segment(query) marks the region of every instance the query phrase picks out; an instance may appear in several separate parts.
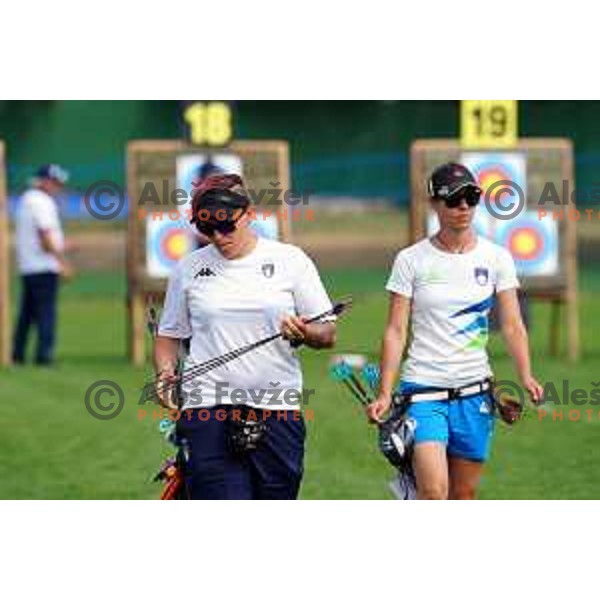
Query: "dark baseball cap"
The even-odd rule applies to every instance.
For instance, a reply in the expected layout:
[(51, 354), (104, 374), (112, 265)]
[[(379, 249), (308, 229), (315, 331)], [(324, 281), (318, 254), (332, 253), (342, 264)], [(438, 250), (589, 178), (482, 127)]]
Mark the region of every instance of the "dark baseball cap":
[(229, 220), (234, 219), (240, 210), (244, 210), (248, 208), (250, 204), (249, 198), (243, 194), (227, 189), (210, 189), (192, 202), (192, 206), (193, 214), (190, 223), (196, 223), (199, 219), (198, 215), (202, 210), (211, 215), (208, 220)]
[(478, 190), (481, 194), (481, 189), (477, 180), (467, 167), (458, 163), (446, 163), (435, 169), (428, 182), (427, 190), (430, 197), (441, 200), (452, 197), (465, 188), (472, 188)]
[(69, 178), (69, 172), (65, 169), (59, 165), (55, 164), (47, 164), (40, 167), (36, 172), (35, 177), (38, 179), (50, 179), (62, 185), (64, 185), (68, 182)]

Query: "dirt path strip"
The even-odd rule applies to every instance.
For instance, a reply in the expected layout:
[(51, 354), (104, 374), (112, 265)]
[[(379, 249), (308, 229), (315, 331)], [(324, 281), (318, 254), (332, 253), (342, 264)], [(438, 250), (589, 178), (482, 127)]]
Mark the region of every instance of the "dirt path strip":
[[(356, 266), (362, 267), (389, 266), (397, 251), (406, 242), (399, 236), (387, 234), (375, 237), (371, 234), (357, 234), (346, 232), (329, 233), (309, 233), (295, 236), (293, 243), (303, 248), (315, 261), (319, 267), (327, 268), (336, 267), (342, 268)], [(101, 270), (124, 269), (126, 257), (126, 231), (112, 231), (96, 232), (72, 233), (68, 238), (79, 248), (72, 256), (73, 263), (79, 270)]]
[[(390, 267), (397, 251), (407, 244), (408, 232), (402, 228), (397, 231), (385, 231), (375, 234), (371, 231), (327, 231), (299, 232), (294, 235), (292, 242), (303, 248), (321, 268), (378, 267)], [(67, 235), (79, 248), (71, 257), (77, 269), (96, 271), (117, 269), (121, 270), (125, 268), (126, 260), (126, 230), (108, 230), (102, 231), (74, 232)], [(580, 263), (597, 263), (600, 258), (600, 239), (582, 235), (579, 240), (578, 255)]]

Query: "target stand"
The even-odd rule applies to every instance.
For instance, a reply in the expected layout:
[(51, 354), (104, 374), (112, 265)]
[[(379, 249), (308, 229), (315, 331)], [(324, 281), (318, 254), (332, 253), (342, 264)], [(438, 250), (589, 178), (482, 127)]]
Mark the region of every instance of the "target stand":
[(290, 188), (288, 143), (284, 141), (234, 141), (220, 149), (193, 145), (183, 140), (141, 140), (129, 142), (127, 149), (127, 185), (129, 201), (127, 252), (128, 291), (127, 296), (128, 332), (127, 337), (129, 358), (134, 365), (141, 366), (145, 362), (146, 310), (149, 302), (154, 303), (163, 299), (169, 274), (179, 260), (198, 247), (198, 238), (189, 224), (189, 205), (192, 180), (217, 172), (240, 174), (248, 191), (280, 189), (279, 204), (273, 203), (274, 194), (268, 194), (266, 200), (253, 206), (256, 217), (251, 226), (262, 236), (288, 241), (290, 237), (290, 206), (282, 201), (284, 191)]
[(6, 187), (5, 158), (5, 150), (4, 143), (0, 141), (0, 366), (8, 366), (11, 362), (11, 334), (10, 291), (10, 269), (9, 234), (8, 213)]
[[(567, 353), (570, 360), (575, 361), (579, 355), (579, 333), (577, 307), (577, 277), (576, 222), (568, 218), (569, 205), (556, 206), (551, 203), (541, 207), (538, 203), (548, 183), (552, 183), (560, 198), (564, 183), (574, 189), (573, 150), (571, 140), (551, 138), (521, 138), (514, 147), (504, 150), (490, 150), (466, 149), (455, 139), (414, 140), (411, 149), (411, 243), (434, 233), (439, 226), (434, 213), (429, 209), (426, 182), (436, 167), (447, 162), (458, 162), (466, 165), (476, 176), (485, 194), (498, 188), (501, 181), (515, 182), (523, 191), (525, 202), (522, 211), (513, 218), (504, 220), (494, 217), (483, 202), (478, 206), (473, 224), (477, 232), (511, 251), (522, 287), (528, 299), (551, 303), (549, 353), (556, 356), (559, 352), (560, 314), (563, 305), (566, 310)], [(563, 220), (552, 220), (552, 209), (563, 209)], [(544, 207), (549, 215), (541, 219), (537, 211)]]

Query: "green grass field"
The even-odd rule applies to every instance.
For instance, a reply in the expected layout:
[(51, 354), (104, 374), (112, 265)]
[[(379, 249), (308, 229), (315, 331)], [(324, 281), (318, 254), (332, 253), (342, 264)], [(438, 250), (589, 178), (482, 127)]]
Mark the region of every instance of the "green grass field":
[[(56, 369), (14, 368), (0, 373), (0, 457), (0, 498), (72, 499), (157, 498), (160, 486), (149, 481), (168, 450), (151, 419), (137, 420), (139, 390), (148, 371), (132, 369), (125, 360), (125, 281), (123, 273), (85, 273), (62, 290), (60, 312), (58, 363)], [(523, 421), (511, 430), (499, 423), (492, 456), (481, 489), (481, 498), (600, 498), (600, 417), (596, 409), (591, 421), (570, 422), (565, 418), (562, 422), (540, 421), (532, 409)], [(301, 496), (307, 499), (344, 498), (348, 499), (391, 498), (386, 485), (393, 473), (376, 449), (374, 432), (348, 394), (328, 377), (329, 353), (302, 351), (306, 387), (315, 388), (314, 421), (307, 424), (309, 433), (305, 475)], [(596, 303), (600, 293), (600, 278), (587, 269), (580, 274), (583, 359), (574, 367), (563, 358), (546, 357), (549, 313), (544, 305), (534, 306), (532, 338), (535, 372), (541, 381), (569, 379), (571, 388), (591, 389), (591, 382), (599, 380), (600, 316)], [(353, 310), (340, 324), (337, 352), (357, 352), (376, 356), (386, 313), (385, 269), (323, 272), (325, 282), (334, 297), (352, 293), (357, 301)], [(126, 406), (116, 419), (102, 422), (90, 416), (84, 406), (85, 391), (95, 380), (114, 380), (125, 390)], [(513, 378), (513, 371), (499, 339), (493, 338), (490, 349), (498, 378)]]

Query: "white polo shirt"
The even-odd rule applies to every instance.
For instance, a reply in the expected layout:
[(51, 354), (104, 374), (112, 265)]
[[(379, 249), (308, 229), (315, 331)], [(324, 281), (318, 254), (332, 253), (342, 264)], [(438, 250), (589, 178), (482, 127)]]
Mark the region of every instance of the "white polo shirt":
[[(174, 338), (191, 338), (191, 350), (184, 368), (188, 368), (279, 332), (282, 317), (288, 313), (311, 318), (330, 309), (332, 305), (313, 262), (301, 249), (292, 245), (259, 237), (255, 248), (248, 256), (231, 260), (224, 258), (212, 244), (197, 250), (181, 260), (170, 276), (158, 335)], [(300, 396), (303, 384), (300, 363), (297, 353), (286, 340), (278, 339), (209, 372), (197, 380), (183, 384), (184, 408), (203, 408), (221, 404), (242, 404), (275, 410), (300, 408), (303, 400)], [(315, 398), (314, 394), (303, 397), (309, 403)]]
[(24, 275), (47, 272), (60, 273), (60, 265), (56, 258), (42, 249), (39, 237), (39, 230), (47, 230), (58, 248), (62, 250), (64, 246), (64, 236), (56, 203), (52, 197), (39, 189), (30, 189), (20, 198), (16, 213), (16, 254), (18, 271)]
[(476, 247), (469, 252), (456, 254), (444, 252), (433, 245), (428, 238), (398, 252), (385, 289), (412, 299), (411, 317), (412, 335), (406, 360), (402, 367), (401, 375), (403, 380), (431, 386), (454, 387), (484, 379), (492, 374), (486, 350), (488, 335), (488, 314), (495, 300), (495, 292), (519, 287), (513, 258), (506, 249), (482, 237), (478, 237)]

